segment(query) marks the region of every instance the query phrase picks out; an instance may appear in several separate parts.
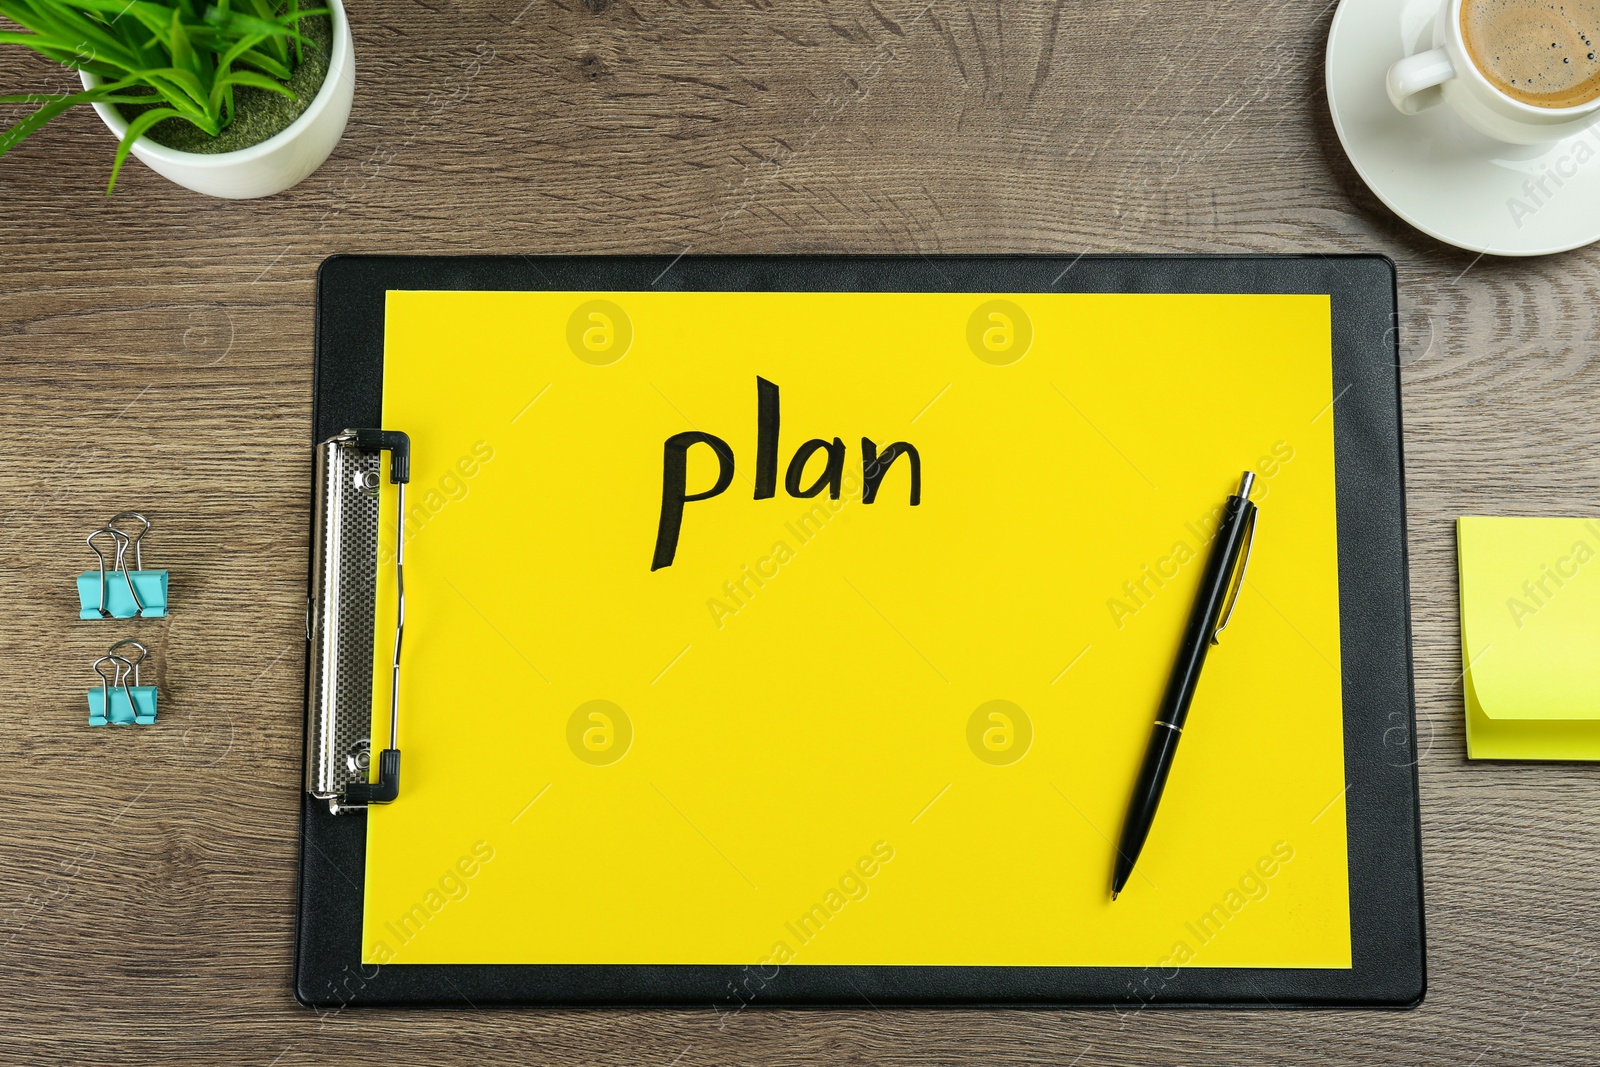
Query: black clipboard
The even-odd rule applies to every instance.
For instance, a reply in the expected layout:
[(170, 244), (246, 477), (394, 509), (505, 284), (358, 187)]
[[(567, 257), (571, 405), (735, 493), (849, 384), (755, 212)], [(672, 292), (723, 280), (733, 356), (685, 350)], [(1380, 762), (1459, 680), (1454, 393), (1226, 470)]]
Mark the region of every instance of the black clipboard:
[(331, 257), (318, 271), (314, 444), (352, 426), (381, 426), (385, 296), (388, 290), (555, 290), (1179, 293), (1327, 294), (1331, 299), (1342, 670), (1353, 967), (1345, 969), (1097, 967), (785, 966), (747, 999), (732, 991), (749, 986), (748, 967), (707, 965), (379, 965), (360, 962), (366, 816), (330, 814), (326, 804), (302, 793), (301, 850), (294, 984), (298, 1001), (317, 1008), (412, 1004), (678, 1004), (734, 1010), (743, 1006), (1024, 1005), (1415, 1006), (1426, 985), (1418, 791), (1397, 348), (1395, 268), (1386, 257), (1372, 255), (1158, 256), (1075, 256)]

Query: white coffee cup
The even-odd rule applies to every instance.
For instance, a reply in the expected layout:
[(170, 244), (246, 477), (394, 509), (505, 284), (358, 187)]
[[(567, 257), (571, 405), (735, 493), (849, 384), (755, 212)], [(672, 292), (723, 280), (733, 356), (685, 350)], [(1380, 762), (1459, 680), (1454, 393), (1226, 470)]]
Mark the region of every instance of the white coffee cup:
[(1600, 118), (1600, 98), (1567, 108), (1545, 108), (1514, 99), (1494, 86), (1474, 62), (1467, 49), (1461, 23), (1463, 0), (1443, 0), (1433, 28), (1433, 49), (1400, 60), (1389, 69), (1386, 80), (1387, 93), (1396, 108), (1410, 116), (1444, 102), (1472, 127), (1491, 138), (1516, 145), (1536, 145), (1558, 140), (1583, 131)]

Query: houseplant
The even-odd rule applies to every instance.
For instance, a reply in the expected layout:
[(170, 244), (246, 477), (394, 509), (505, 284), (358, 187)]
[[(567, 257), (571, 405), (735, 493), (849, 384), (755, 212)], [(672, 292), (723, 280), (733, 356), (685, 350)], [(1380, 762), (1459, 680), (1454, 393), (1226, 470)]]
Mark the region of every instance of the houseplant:
[(0, 155), (70, 106), (91, 103), (117, 139), (108, 193), (129, 152), (172, 181), (208, 195), (235, 198), (266, 196), (296, 184), (324, 162), (344, 130), (353, 96), (355, 62), (341, 0), (328, 0), (326, 7), (303, 8), (293, 0), (0, 0), (0, 15), (22, 27), (22, 33), (0, 29), (0, 44), (19, 45), (80, 72), (83, 91), (67, 94), (19, 94), (0, 98), (0, 102), (39, 105), (0, 136)]

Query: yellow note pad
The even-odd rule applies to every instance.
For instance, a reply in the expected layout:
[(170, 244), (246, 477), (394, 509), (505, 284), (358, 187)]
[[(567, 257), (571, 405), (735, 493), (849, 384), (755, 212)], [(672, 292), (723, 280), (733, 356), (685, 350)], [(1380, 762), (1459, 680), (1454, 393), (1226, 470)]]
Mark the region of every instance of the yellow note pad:
[(1600, 633), (1600, 519), (1463, 517), (1457, 521), (1467, 744), (1470, 758), (1537, 759), (1600, 759)]
[[(374, 963), (1350, 966), (1329, 306), (1326, 296), (390, 292), (387, 307), (383, 423), (410, 433), (414, 451), (405, 525), (407, 616), (400, 725), (405, 772), (399, 802), (369, 812), (363, 956)], [(1113, 844), (1221, 508), (1245, 468), (1256, 471), (1261, 512), (1253, 559), (1231, 626), (1209, 660), (1159, 818), (1128, 891), (1109, 903)], [(771, 497), (761, 498), (760, 378), (775, 387), (780, 426)], [(657, 567), (664, 497), (673, 483), (687, 496), (672, 562)], [(718, 446), (690, 443), (675, 484), (666, 442), (696, 432), (724, 441), (733, 470), (720, 494)], [(912, 506), (912, 455), (865, 472), (862, 440), (915, 449), (921, 499)], [(388, 646), (375, 650), (374, 738), (387, 737)], [(812, 438), (825, 444), (793, 478), (808, 499), (790, 494), (791, 458)], [(380, 619), (393, 611), (392, 569), (380, 566)], [(825, 487), (837, 437), (839, 499)]]

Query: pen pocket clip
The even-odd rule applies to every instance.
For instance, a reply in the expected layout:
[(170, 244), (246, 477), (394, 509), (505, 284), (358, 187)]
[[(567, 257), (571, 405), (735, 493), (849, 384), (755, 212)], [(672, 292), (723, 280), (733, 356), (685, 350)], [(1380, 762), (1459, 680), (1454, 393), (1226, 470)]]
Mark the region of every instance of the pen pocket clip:
[(1246, 498), (1243, 505), (1250, 509), (1246, 518), (1245, 545), (1237, 572), (1232, 581), (1226, 603), (1216, 628), (1211, 637), (1210, 643), (1214, 645), (1219, 644), (1220, 635), (1227, 625), (1231, 617), (1244, 581), (1250, 560), (1259, 508)]

